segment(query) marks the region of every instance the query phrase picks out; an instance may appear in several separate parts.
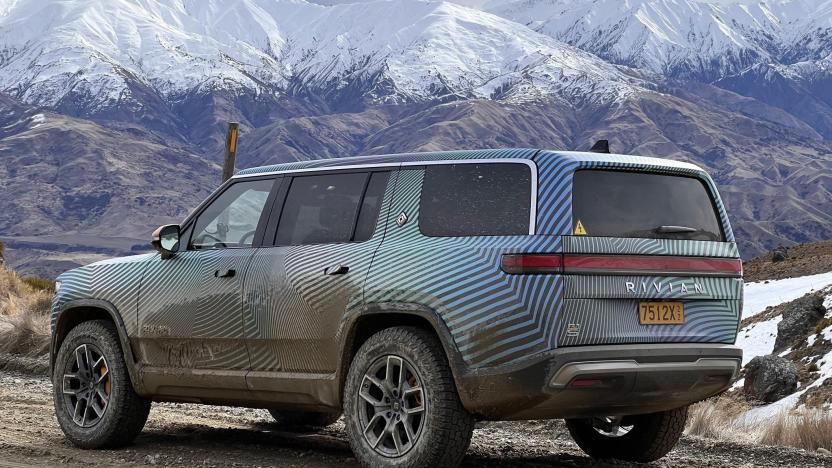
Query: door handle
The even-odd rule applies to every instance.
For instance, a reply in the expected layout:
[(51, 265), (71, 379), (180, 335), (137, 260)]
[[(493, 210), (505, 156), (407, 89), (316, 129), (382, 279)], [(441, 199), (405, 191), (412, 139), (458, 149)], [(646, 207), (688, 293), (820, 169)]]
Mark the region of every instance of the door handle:
[(331, 266), (324, 269), (324, 274), (329, 276), (345, 274), (349, 271), (349, 267), (341, 264), (336, 264), (338, 265)]
[(216, 270), (214, 274), (216, 278), (230, 278), (235, 276), (236, 272), (234, 269), (227, 269), (224, 271)]

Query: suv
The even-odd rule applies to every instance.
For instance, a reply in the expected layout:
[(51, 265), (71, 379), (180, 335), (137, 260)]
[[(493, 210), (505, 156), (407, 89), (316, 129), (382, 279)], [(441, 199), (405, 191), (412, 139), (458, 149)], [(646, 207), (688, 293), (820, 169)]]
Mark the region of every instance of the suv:
[(190, 402), (267, 408), (280, 425), (326, 426), (342, 415), (354, 454), (366, 466), (452, 466), (459, 463), (469, 445), (475, 420), (564, 419), (577, 444), (592, 457), (647, 461), (663, 457), (681, 436), (688, 405), (726, 390), (740, 367), (741, 350), (734, 346), (741, 311), (742, 267), (725, 211), (712, 180), (699, 168), (688, 163), (626, 155), (513, 149), (390, 155), (300, 162), (243, 170), (224, 184), (179, 225), (161, 226), (152, 236), (156, 253), (99, 262), (61, 274), (53, 306), (51, 365), (57, 418), (68, 439), (84, 449), (128, 444), (143, 429), (152, 401)]

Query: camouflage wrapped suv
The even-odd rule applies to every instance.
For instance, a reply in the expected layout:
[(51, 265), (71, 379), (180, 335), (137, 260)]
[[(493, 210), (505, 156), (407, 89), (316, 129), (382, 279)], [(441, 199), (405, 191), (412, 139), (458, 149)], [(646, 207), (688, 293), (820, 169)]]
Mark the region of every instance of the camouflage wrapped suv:
[(459, 463), (470, 443), (474, 421), (564, 418), (577, 444), (593, 457), (645, 461), (660, 458), (674, 446), (684, 426), (687, 405), (726, 390), (741, 363), (741, 351), (734, 345), (741, 309), (742, 269), (733, 235), (713, 181), (700, 169), (688, 163), (625, 155), (514, 149), (391, 155), (291, 163), (244, 170), (223, 185), (179, 225), (162, 226), (153, 234), (156, 253), (99, 262), (61, 274), (52, 314), (52, 371), (57, 419), (70, 441), (83, 448), (109, 447), (127, 444), (142, 430), (152, 401), (180, 401), (268, 408), (279, 424), (324, 426), (343, 415), (351, 447), (365, 466), (452, 466)]

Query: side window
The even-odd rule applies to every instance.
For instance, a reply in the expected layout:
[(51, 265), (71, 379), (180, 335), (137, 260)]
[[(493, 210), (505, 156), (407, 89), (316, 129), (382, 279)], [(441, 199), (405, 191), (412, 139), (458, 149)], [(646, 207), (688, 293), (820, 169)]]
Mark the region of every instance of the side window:
[(358, 242), (362, 242), (370, 239), (374, 233), (378, 219), (381, 205), (388, 184), (390, 172), (374, 172), (371, 176), (362, 204), (357, 222), (353, 241)]
[(275, 240), (276, 245), (292, 245), (347, 242), (352, 240), (361, 200), (367, 186), (369, 173), (347, 173), (293, 177), (282, 211)]
[(489, 236), (504, 235), (526, 235), (529, 231), (531, 207), (531, 170), (526, 164), (500, 163), (456, 164), (427, 166), (422, 187), (419, 221), (420, 230), (424, 235), (434, 237)]
[(253, 241), (256, 230), (267, 199), (275, 180), (255, 180), (235, 183), (229, 187), (200, 214), (195, 223), (190, 248), (195, 249), (209, 249), (251, 246)]

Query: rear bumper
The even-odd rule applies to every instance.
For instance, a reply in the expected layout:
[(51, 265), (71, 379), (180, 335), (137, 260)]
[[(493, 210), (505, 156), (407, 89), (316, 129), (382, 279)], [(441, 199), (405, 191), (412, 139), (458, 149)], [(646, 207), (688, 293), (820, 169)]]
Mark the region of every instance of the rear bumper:
[(462, 401), (468, 410), (487, 419), (543, 419), (638, 414), (656, 412), (684, 406), (720, 393), (729, 387), (741, 364), (742, 350), (736, 346), (720, 344), (675, 343), (668, 344), (610, 345), (561, 348), (522, 366), (473, 372), (458, 379)]

